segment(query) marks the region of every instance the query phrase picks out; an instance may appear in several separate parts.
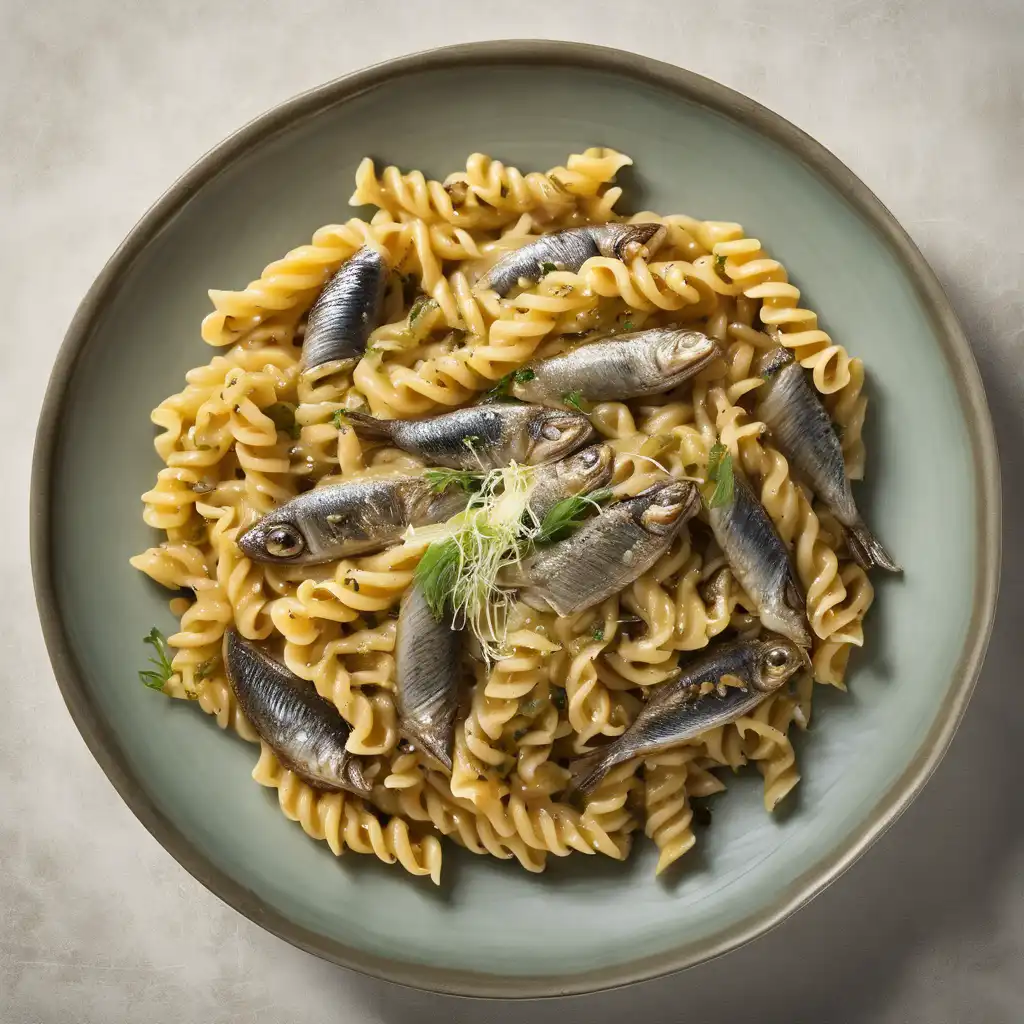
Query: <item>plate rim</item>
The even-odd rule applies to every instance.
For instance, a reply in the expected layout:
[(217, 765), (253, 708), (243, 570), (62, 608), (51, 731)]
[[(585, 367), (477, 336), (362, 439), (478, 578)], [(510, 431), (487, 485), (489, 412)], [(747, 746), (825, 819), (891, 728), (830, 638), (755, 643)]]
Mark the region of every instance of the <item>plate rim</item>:
[[(875, 194), (829, 150), (777, 113), (736, 91), (688, 70), (638, 54), (609, 47), (558, 40), (509, 39), (461, 43), (392, 58), (310, 89), (260, 114), (203, 155), (142, 216), (104, 266), (75, 313), (58, 352), (45, 393), (35, 440), (30, 488), (30, 553), (37, 608), (52, 669), (69, 713), (98, 765), (135, 816), (177, 863), (223, 902), (281, 939), (322, 958), (373, 977), (419, 989), (459, 996), (522, 999), (574, 995), (621, 987), (695, 966), (747, 943), (779, 925), (845, 872), (913, 801), (943, 757), (962, 718), (981, 669), (993, 624), (1000, 570), (1001, 532), (1001, 491), (995, 435), (981, 377), (967, 338), (938, 280), (913, 241)], [(564, 976), (507, 976), (393, 960), (330, 939), (294, 923), (209, 861), (157, 807), (131, 772), (114, 733), (90, 701), (60, 610), (55, 572), (51, 494), (60, 435), (60, 413), (80, 355), (92, 337), (103, 309), (119, 290), (126, 272), (193, 196), (249, 150), (295, 124), (391, 80), (424, 71), (492, 65), (496, 63), (594, 70), (616, 73), (668, 91), (771, 137), (838, 192), (882, 239), (907, 274), (927, 312), (954, 381), (970, 440), (977, 498), (974, 604), (950, 697), (909, 764), (845, 842), (810, 866), (765, 908), (702, 941), (612, 967)]]

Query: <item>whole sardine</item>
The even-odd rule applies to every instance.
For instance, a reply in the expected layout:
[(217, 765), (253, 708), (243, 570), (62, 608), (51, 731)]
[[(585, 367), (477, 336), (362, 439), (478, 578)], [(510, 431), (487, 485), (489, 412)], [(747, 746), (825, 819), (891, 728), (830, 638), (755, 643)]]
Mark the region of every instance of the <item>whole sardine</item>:
[(709, 519), (715, 538), (726, 557), (736, 578), (755, 604), (762, 623), (769, 629), (782, 634), (802, 646), (811, 646), (812, 636), (807, 622), (805, 597), (796, 576), (788, 550), (768, 514), (738, 469), (734, 477), (733, 495), (730, 501), (722, 506), (709, 508)]
[(509, 252), (499, 259), (477, 283), (478, 288), (491, 289), (503, 297), (522, 281), (528, 284), (536, 283), (551, 269), (577, 271), (587, 259), (601, 255), (626, 261), (642, 253), (654, 251), (666, 232), (661, 224), (624, 224), (610, 223), (568, 229), (547, 235)]
[(518, 564), (504, 569), (498, 581), (507, 586), (521, 588), (526, 596), (545, 601), (558, 615), (568, 616), (591, 607), (627, 586), (645, 572), (664, 554), (681, 528), (700, 508), (699, 490), (692, 482), (672, 482), (652, 486), (634, 497), (609, 506), (587, 521), (567, 539), (541, 549)]
[(669, 391), (702, 370), (721, 354), (715, 341), (701, 332), (673, 327), (661, 327), (621, 335), (579, 346), (571, 351), (531, 364), (529, 373), (514, 375), (510, 390), (514, 396), (524, 401), (565, 406), (565, 396), (572, 394), (588, 401), (621, 400), (652, 395)]
[(418, 420), (384, 420), (356, 412), (346, 413), (349, 423), (361, 438), (383, 441), (416, 455), (433, 465), (466, 470), (486, 470), (503, 467), (512, 462), (535, 465), (561, 458), (595, 439), (597, 433), (584, 415), (512, 402), (494, 402), (465, 408)]
[(316, 488), (294, 498), (267, 514), (237, 538), (237, 545), (253, 561), (289, 564), (314, 564), (362, 553), (377, 551), (399, 540), (409, 526), (419, 526), (442, 522), (466, 507), (469, 494), (453, 486), (438, 495), (424, 478), (416, 476), (387, 476), (359, 480)]
[(255, 645), (243, 639), (235, 629), (229, 629), (224, 638), (223, 657), (229, 681), (243, 713), (259, 735), (274, 751), (281, 763), (314, 787), (330, 790), (346, 790), (361, 795), (367, 795), (373, 787), (364, 777), (360, 760), (345, 749), (350, 728), (332, 703), (319, 695), (312, 685), (302, 680)]
[(418, 586), (413, 585), (403, 597), (398, 618), (395, 652), (396, 674), (395, 694), (401, 733), (450, 774), (452, 769), (452, 752), (459, 701), (460, 667), (460, 635), (448, 622), (435, 619)]
[(307, 370), (329, 362), (358, 360), (364, 353), (369, 335), (378, 325), (389, 272), (388, 262), (379, 251), (368, 245), (358, 250), (330, 279), (311, 309), (308, 317), (302, 350), (302, 366)]
[(547, 514), (558, 502), (573, 496), (585, 494), (605, 486), (611, 479), (614, 461), (614, 451), (608, 444), (596, 444), (557, 462), (537, 467), (534, 471), (534, 480), (528, 499), (530, 511), (538, 521), (542, 521)]
[[(592, 792), (612, 768), (634, 758), (654, 754), (690, 740), (704, 732), (727, 723), (751, 711), (769, 695), (783, 686), (798, 670), (810, 668), (810, 659), (803, 649), (786, 638), (765, 637), (718, 644), (683, 665), (679, 676), (653, 688), (654, 692), (633, 723), (625, 732), (598, 751), (570, 763), (570, 791)], [(741, 686), (723, 684), (726, 675), (741, 681)]]
[(757, 391), (759, 401), (755, 415), (768, 426), (779, 449), (806, 479), (817, 496), (845, 528), (848, 545), (855, 559), (865, 569), (877, 566), (892, 572), (901, 571), (884, 547), (869, 531), (858, 512), (845, 466), (841, 443), (827, 412), (801, 366), (795, 362), (791, 351), (780, 347), (765, 354), (760, 360), (759, 371), (765, 382)]

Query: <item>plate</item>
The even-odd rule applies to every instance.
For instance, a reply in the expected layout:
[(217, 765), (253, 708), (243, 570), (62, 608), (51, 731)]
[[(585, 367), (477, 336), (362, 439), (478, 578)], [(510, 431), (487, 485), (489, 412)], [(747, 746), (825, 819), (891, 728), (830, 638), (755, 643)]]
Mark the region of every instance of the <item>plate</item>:
[[(102, 768), (141, 821), (188, 871), (236, 909), (288, 941), (340, 964), (401, 983), (467, 995), (534, 996), (595, 990), (665, 973), (720, 954), (775, 925), (838, 876), (905, 807), (924, 783), (951, 739), (978, 672), (991, 624), (998, 574), (999, 498), (992, 427), (974, 359), (933, 273), (889, 212), (847, 168), (799, 130), (747, 98), (689, 72), (619, 51), (567, 43), (516, 41), (463, 45), (406, 57), (325, 85), (264, 114), (201, 159), (143, 218), (108, 264), (77, 312), (53, 372), (38, 433), (32, 494), (33, 562), (38, 603), (54, 670), (72, 716)], [(624, 183), (630, 206), (739, 222), (782, 260), (829, 332), (865, 361), (870, 377), (869, 472), (860, 507), (907, 568), (903, 580), (881, 580), (867, 626), (870, 643), (853, 667), (851, 694), (819, 692), (813, 726), (799, 752), (804, 777), (792, 807), (772, 819), (762, 811), (759, 778), (739, 782), (714, 808), (715, 821), (673, 883), (654, 880), (652, 849), (621, 865), (601, 858), (570, 857), (538, 878), (504, 863), (446, 848), (446, 880), (439, 889), (364, 856), (336, 858), (277, 813), (275, 795), (250, 781), (254, 752), (183, 702), (163, 701), (137, 683), (141, 640), (153, 623), (171, 627), (164, 594), (128, 566), (128, 557), (153, 542), (138, 501), (157, 469), (148, 412), (212, 353), (198, 337), (210, 287), (239, 287), (322, 224), (349, 217), (346, 199), (361, 155), (442, 176), (478, 150), (525, 169), (550, 167), (591, 145), (613, 145), (636, 160)]]

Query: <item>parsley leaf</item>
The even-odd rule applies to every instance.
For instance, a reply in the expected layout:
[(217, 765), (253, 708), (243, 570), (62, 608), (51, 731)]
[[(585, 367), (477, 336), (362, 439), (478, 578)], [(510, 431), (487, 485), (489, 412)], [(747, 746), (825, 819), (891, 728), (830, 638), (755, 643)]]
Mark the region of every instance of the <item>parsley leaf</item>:
[(346, 432), (347, 415), (346, 411), (342, 409), (337, 409), (332, 416), (331, 421), (335, 428), (342, 432)]
[(428, 546), (416, 568), (414, 575), (415, 581), (434, 617), (439, 621), (443, 619), (457, 577), (461, 556), (459, 545), (453, 537), (445, 541), (437, 541)]
[(583, 404), (583, 396), (579, 390), (573, 390), (562, 395), (562, 401), (567, 405), (581, 413), (586, 413)]
[(148, 663), (154, 666), (154, 669), (139, 670), (138, 675), (141, 682), (150, 689), (162, 690), (173, 674), (170, 652), (165, 638), (158, 628), (154, 626), (143, 642), (151, 646), (156, 654), (156, 658), (148, 658)]
[(725, 445), (719, 443), (713, 446), (709, 454), (708, 479), (716, 485), (711, 498), (708, 503), (710, 508), (716, 508), (726, 506), (732, 502), (734, 494), (734, 482), (733, 459)]
[(631, 331), (634, 325), (632, 321), (627, 319), (623, 322), (622, 326), (625, 331)]
[(542, 276), (546, 275), (557, 270), (556, 263), (545, 261), (540, 264), (540, 268)]
[(725, 270), (726, 256), (722, 255), (715, 255), (715, 267), (717, 271), (722, 272)]
[(413, 303), (409, 313), (408, 321), (410, 328), (414, 325), (417, 319), (423, 315), (427, 310), (428, 306), (434, 305), (434, 300), (424, 294), (420, 294)]
[(592, 637), (594, 641), (599, 643), (604, 642), (605, 634), (603, 624), (597, 624), (592, 631)]
[(611, 491), (607, 489), (599, 489), (588, 494), (571, 496), (556, 503), (543, 518), (539, 530), (534, 539), (536, 543), (542, 544), (564, 539), (582, 524), (590, 511), (611, 497)]

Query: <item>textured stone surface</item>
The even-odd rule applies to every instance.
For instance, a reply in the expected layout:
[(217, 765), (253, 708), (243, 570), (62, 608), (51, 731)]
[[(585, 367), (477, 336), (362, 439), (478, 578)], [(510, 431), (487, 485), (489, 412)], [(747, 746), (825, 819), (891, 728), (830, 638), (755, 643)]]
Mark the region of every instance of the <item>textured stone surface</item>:
[[(0, 724), (0, 1023), (22, 1024), (294, 1022), (517, 1021), (860, 1022), (1009, 1022), (1024, 1019), (1024, 821), (1019, 751), (1024, 712), (1020, 665), (1024, 575), (1021, 535), (1022, 355), (1024, 68), (1020, 61), (1024, 8), (1010, 0), (831, 3), (785, 0), (697, 4), (665, 0), (639, 5), (592, 0), (378, 4), (348, 0), (272, 4), (187, 0), (174, 4), (0, 0), (3, 267), (7, 313), (0, 342), (4, 483), (0, 650), (4, 701)], [(230, 911), (183, 872), (132, 817), (91, 759), (61, 703), (43, 647), (29, 584), (26, 499), (32, 435), (47, 372), (74, 308), (109, 254), (156, 195), (203, 152), (240, 124), (289, 95), (366, 64), (416, 49), (481, 38), (532, 35), (607, 43), (687, 66), (761, 100), (827, 145), (874, 189), (918, 242), (949, 293), (973, 342), (986, 381), (1003, 452), (1006, 532), (1001, 608), (986, 669), (960, 734), (929, 787), (892, 831), (839, 882), (781, 928), (743, 950), (683, 975), (596, 997), (514, 1006), (442, 999), (363, 979), (294, 950)]]

